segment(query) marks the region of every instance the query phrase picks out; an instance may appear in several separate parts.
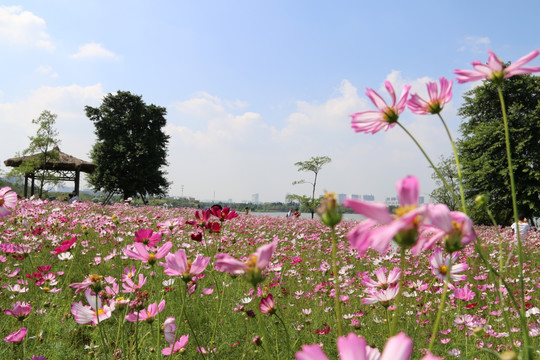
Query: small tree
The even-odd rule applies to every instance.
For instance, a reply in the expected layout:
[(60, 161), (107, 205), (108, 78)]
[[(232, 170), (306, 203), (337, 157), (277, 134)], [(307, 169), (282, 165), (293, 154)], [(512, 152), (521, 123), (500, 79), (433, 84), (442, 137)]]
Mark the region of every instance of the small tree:
[(53, 161), (58, 160), (59, 153), (56, 149), (61, 141), (58, 138), (58, 133), (54, 126), (56, 121), (57, 115), (52, 113), (48, 110), (44, 110), (38, 118), (32, 120), (32, 124), (39, 125), (35, 136), (29, 136), (30, 144), (21, 154), (26, 157), (19, 166), (13, 169), (8, 176), (16, 176), (20, 177), (32, 173), (36, 174), (39, 182), (38, 196), (41, 198), (45, 184), (56, 184), (60, 181), (54, 177), (54, 173), (49, 170), (43, 169), (44, 165)]
[(456, 202), (456, 197), (459, 193), (459, 184), (457, 171), (455, 162), (453, 157), (445, 157), (441, 156), (440, 162), (436, 165), (441, 175), (444, 176), (445, 180), (450, 188), (452, 189), (453, 193), (450, 192), (443, 183), (435, 171), (430, 177), (434, 180), (437, 187), (431, 192), (430, 197), (437, 203), (442, 203), (447, 205), (451, 211), (459, 210), (460, 204)]
[(297, 201), (305, 209), (311, 213), (312, 219), (319, 205), (319, 199), (315, 199), (315, 193), (318, 175), (318, 174), (324, 165), (331, 162), (331, 158), (326, 156), (319, 156), (317, 157), (311, 157), (311, 160), (296, 162), (294, 165), (298, 167), (298, 171), (306, 171), (314, 173), (314, 178), (312, 182), (304, 180), (304, 179), (293, 182), (293, 185), (302, 184), (308, 183), (312, 185), (312, 193), (311, 198), (307, 196), (301, 195), (296, 195), (294, 194), (286, 196), (288, 201)]
[(169, 185), (164, 176), (166, 174), (163, 168), (167, 164), (166, 159), (169, 136), (164, 133), (162, 129), (166, 124), (166, 108), (153, 105), (148, 105), (142, 100), (142, 96), (134, 95), (129, 92), (120, 91), (116, 94), (108, 94), (99, 108), (85, 107), (87, 117), (94, 122), (97, 141), (92, 150), (90, 155), (97, 168), (89, 177), (89, 181), (96, 191), (104, 190), (110, 194), (121, 193), (125, 199), (139, 195), (146, 205), (148, 195), (165, 195)]

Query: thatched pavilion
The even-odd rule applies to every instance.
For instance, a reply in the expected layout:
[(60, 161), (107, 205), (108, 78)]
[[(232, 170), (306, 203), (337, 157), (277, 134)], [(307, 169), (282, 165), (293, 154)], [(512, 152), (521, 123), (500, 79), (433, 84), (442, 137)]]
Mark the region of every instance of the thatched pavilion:
[[(46, 170), (54, 173), (54, 178), (63, 181), (75, 181), (75, 186), (74, 190), (79, 197), (79, 192), (80, 172), (91, 173), (96, 169), (96, 165), (90, 162), (84, 161), (64, 153), (60, 151), (58, 147), (55, 147), (52, 151), (57, 152), (58, 156), (54, 159), (43, 164), (33, 172), (25, 174), (24, 197), (28, 197), (28, 183), (30, 178), (31, 184), (31, 191), (30, 196), (34, 195), (35, 179), (39, 172)], [(39, 154), (32, 155), (8, 159), (4, 161), (4, 165), (12, 167), (17, 167), (21, 165), (23, 161), (39, 157)]]

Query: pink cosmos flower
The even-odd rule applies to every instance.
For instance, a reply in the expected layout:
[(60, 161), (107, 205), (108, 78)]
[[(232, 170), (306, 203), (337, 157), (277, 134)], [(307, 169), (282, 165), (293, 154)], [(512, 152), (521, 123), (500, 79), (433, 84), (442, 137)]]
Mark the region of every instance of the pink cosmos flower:
[(367, 297), (362, 299), (362, 305), (369, 305), (377, 303), (381, 303), (384, 307), (388, 307), (391, 301), (398, 295), (399, 291), (399, 286), (395, 286), (377, 291), (374, 290), (369, 292)]
[(147, 309), (143, 309), (140, 311), (136, 311), (125, 316), (126, 320), (131, 321), (129, 322), (145, 321), (149, 322), (153, 321), (155, 316), (163, 311), (166, 303), (163, 299), (159, 304), (155, 303), (150, 304)]
[(184, 335), (179, 338), (180, 339), (173, 344), (172, 342), (168, 348), (162, 349), (162, 354), (166, 356), (168, 356), (174, 354), (178, 352), (182, 352), (182, 348), (183, 350), (187, 344), (189, 340), (189, 335)]
[(129, 257), (136, 260), (140, 260), (144, 263), (148, 263), (151, 265), (155, 264), (156, 260), (164, 257), (168, 254), (171, 249), (173, 245), (171, 241), (168, 241), (159, 248), (154, 251), (154, 248), (148, 249), (146, 245), (137, 242), (133, 244), (135, 251), (124, 248), (124, 254)]
[(450, 269), (450, 280), (453, 282), (458, 281), (462, 281), (466, 279), (466, 275), (457, 275), (469, 269), (467, 263), (455, 264), (458, 259), (459, 253), (455, 252), (450, 255), (443, 257), (443, 253), (441, 248), (437, 247), (434, 251), (429, 260), (431, 265), (431, 270), (433, 274), (441, 281), (446, 281), (446, 277), (449, 269)]
[(134, 242), (142, 243), (147, 246), (151, 248), (156, 246), (161, 240), (161, 235), (160, 233), (156, 233), (154, 234), (152, 229), (140, 229), (135, 232), (135, 235)]
[(101, 276), (96, 274), (92, 274), (87, 276), (87, 278), (80, 283), (74, 283), (69, 285), (70, 288), (74, 288), (76, 289), (75, 294), (77, 294), (82, 291), (84, 291), (89, 288), (93, 289), (93, 290), (98, 292), (102, 289), (103, 283), (103, 276)]
[(454, 296), (456, 299), (460, 299), (465, 301), (469, 301), (474, 299), (475, 297), (475, 293), (470, 289), (466, 287), (464, 288), (458, 288), (454, 289)]
[(4, 341), (11, 343), (19, 343), (23, 340), (27, 333), (27, 328), (20, 328), (20, 329), (8, 335), (4, 338)]
[(6, 217), (11, 215), (13, 210), (14, 210), (17, 203), (17, 196), (16, 192), (9, 187), (4, 187), (0, 189), (0, 218)]
[(456, 211), (450, 211), (446, 205), (442, 204), (435, 205), (431, 204), (426, 207), (425, 215), (429, 219), (430, 225), (426, 225), (423, 229), (423, 233), (429, 233), (428, 237), (422, 236), (420, 241), (411, 249), (416, 255), (419, 251), (432, 248), (434, 244), (440, 240), (444, 243), (445, 248), (450, 252), (458, 251), (476, 239), (476, 234), (473, 227), (473, 221), (464, 213)]
[(138, 291), (146, 284), (147, 280), (147, 279), (143, 274), (139, 274), (138, 279), (138, 284), (134, 284), (136, 283), (131, 279), (133, 278), (125, 278), (125, 279), (122, 284), (122, 293), (134, 293)]
[(264, 279), (261, 272), (269, 263), (273, 253), (277, 246), (277, 240), (274, 240), (272, 243), (264, 245), (258, 248), (257, 251), (249, 256), (246, 262), (243, 262), (225, 253), (220, 253), (216, 254), (215, 269), (219, 271), (227, 272), (234, 275), (238, 275), (247, 274), (249, 281), (255, 286)]
[(162, 327), (166, 341), (170, 344), (173, 344), (175, 340), (176, 330), (177, 332), (177, 326), (175, 322), (175, 317), (171, 316), (165, 320), (165, 321)]
[(357, 132), (371, 133), (374, 134), (381, 130), (387, 130), (395, 126), (400, 114), (404, 111), (410, 86), (406, 85), (404, 88), (400, 98), (396, 105), (396, 95), (393, 86), (389, 81), (385, 81), (385, 86), (392, 99), (392, 104), (389, 106), (378, 93), (368, 87), (366, 94), (379, 110), (377, 111), (368, 111), (358, 112), (351, 115), (352, 119), (352, 128)]
[(389, 287), (396, 286), (398, 285), (399, 280), (401, 276), (401, 269), (398, 267), (394, 267), (388, 274), (386, 277), (387, 269), (385, 268), (380, 268), (375, 271), (375, 274), (377, 278), (377, 281), (374, 281), (370, 278), (366, 278), (362, 281), (362, 285), (375, 289), (385, 289)]
[(197, 256), (194, 262), (188, 261), (184, 250), (180, 249), (174, 254), (170, 253), (166, 255), (165, 259), (166, 263), (161, 263), (165, 268), (164, 273), (170, 276), (180, 276), (189, 281), (192, 277), (201, 273), (204, 271), (210, 260), (210, 257), (205, 257), (198, 255)]
[(30, 303), (22, 302), (17, 301), (16, 303), (12, 304), (13, 309), (6, 309), (5, 311), (5, 315), (10, 315), (16, 317), (17, 319), (21, 321), (25, 319), (30, 313), (32, 308)]
[(275, 302), (273, 297), (272, 294), (268, 294), (268, 296), (261, 299), (259, 307), (262, 314), (269, 314), (271, 315), (275, 313)]
[(238, 212), (237, 214), (235, 210), (231, 210), (230, 207), (226, 207), (222, 209), (219, 208), (221, 207), (215, 206), (211, 209), (213, 215), (219, 218), (221, 221), (228, 220), (238, 217)]
[[(400, 333), (388, 339), (381, 356), (378, 350), (368, 346), (364, 338), (360, 337), (353, 333), (349, 333), (348, 336), (339, 336), (337, 342), (337, 346), (340, 360), (367, 360), (371, 359), (388, 360), (408, 360), (411, 356), (413, 345), (412, 340), (403, 333)], [(301, 350), (295, 354), (296, 360), (328, 360), (328, 358), (321, 348), (316, 344), (311, 345), (303, 345)], [(441, 359), (430, 354), (422, 357), (422, 360), (430, 360)]]
[[(365, 254), (370, 247), (382, 254), (387, 250), (392, 240), (394, 240), (401, 246), (409, 247), (415, 244), (417, 240), (419, 228), (423, 221), (423, 214), (426, 207), (418, 205), (419, 193), (419, 186), (418, 179), (413, 176), (409, 176), (400, 180), (396, 184), (400, 206), (391, 213), (387, 205), (378, 202), (349, 199), (345, 199), (344, 206), (350, 207), (356, 212), (368, 218), (368, 220), (361, 222), (358, 226), (354, 228), (346, 235), (352, 247), (356, 249), (361, 255)], [(376, 227), (377, 223), (381, 225)]]
[(57, 255), (64, 252), (68, 251), (76, 241), (77, 240), (76, 235), (69, 240), (66, 240), (62, 242), (60, 246), (51, 251), (51, 254)]
[(501, 80), (505, 78), (509, 78), (515, 75), (532, 73), (540, 71), (540, 67), (522, 67), (540, 54), (538, 50), (533, 51), (519, 59), (510, 65), (505, 67), (502, 61), (490, 50), (488, 50), (489, 54), (487, 65), (478, 61), (473, 61), (472, 64), (475, 70), (455, 70), (454, 73), (458, 75), (457, 79), (459, 84), (471, 81), (475, 81), (484, 79), (491, 80)]
[(424, 100), (417, 94), (412, 94), (411, 98), (408, 100), (407, 104), (410, 110), (414, 113), (423, 115), (424, 114), (437, 114), (441, 112), (444, 105), (450, 101), (452, 97), (452, 80), (449, 82), (446, 78), (442, 77), (439, 80), (441, 88), (439, 94), (437, 82), (428, 82), (427, 85), (429, 101)]
[(93, 293), (91, 289), (85, 289), (85, 295), (86, 299), (89, 305), (84, 305), (80, 302), (74, 303), (72, 305), (71, 312), (74, 316), (75, 320), (78, 324), (86, 324), (90, 323), (91, 325), (95, 326), (99, 323), (111, 317), (114, 306), (102, 305), (102, 300)]

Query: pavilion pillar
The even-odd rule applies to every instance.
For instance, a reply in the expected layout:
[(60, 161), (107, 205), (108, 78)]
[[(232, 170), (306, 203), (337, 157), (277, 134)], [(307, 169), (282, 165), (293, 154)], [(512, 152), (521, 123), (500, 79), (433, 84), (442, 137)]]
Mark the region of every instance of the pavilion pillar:
[(75, 175), (75, 192), (78, 197), (79, 195), (79, 189), (80, 175), (80, 171), (78, 170), (76, 170)]
[(33, 196), (34, 195), (35, 181), (35, 175), (33, 172), (31, 175), (31, 192), (30, 196)]
[(28, 174), (25, 174), (24, 189), (24, 198), (28, 198)]

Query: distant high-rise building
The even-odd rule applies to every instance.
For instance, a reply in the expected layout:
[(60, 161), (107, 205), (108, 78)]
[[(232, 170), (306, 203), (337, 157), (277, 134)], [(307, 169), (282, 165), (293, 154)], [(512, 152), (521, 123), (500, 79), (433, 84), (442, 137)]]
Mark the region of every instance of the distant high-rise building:
[(252, 203), (254, 204), (258, 204), (259, 202), (259, 194), (257, 193), (255, 194), (253, 194), (252, 197)]
[(343, 204), (345, 199), (346, 199), (346, 194), (338, 194), (338, 204), (342, 205)]
[(357, 194), (351, 194), (351, 199), (359, 200), (360, 198), (361, 197)]
[(397, 197), (387, 197), (385, 201), (385, 204), (388, 206), (399, 206), (399, 203)]
[(425, 198), (424, 196), (420, 196), (419, 199), (419, 204), (424, 204), (425, 202)]
[(365, 201), (374, 201), (375, 199), (374, 195), (371, 194), (369, 195), (364, 194), (362, 198)]

